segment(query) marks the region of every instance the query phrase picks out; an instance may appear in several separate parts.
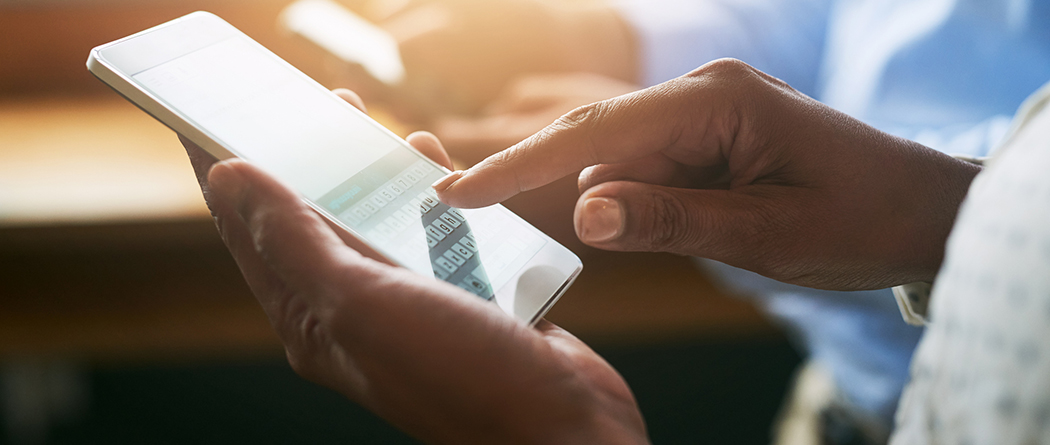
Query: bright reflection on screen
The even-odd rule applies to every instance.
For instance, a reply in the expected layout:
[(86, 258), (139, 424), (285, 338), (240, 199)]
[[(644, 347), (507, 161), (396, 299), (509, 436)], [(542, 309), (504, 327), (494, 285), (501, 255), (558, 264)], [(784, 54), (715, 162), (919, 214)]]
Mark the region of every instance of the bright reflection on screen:
[(332, 99), (322, 90), (297, 78), (299, 74), (286, 68), (277, 60), (264, 54), (246, 38), (235, 37), (133, 75), (133, 78), (235, 150), (251, 150), (238, 155), (249, 159), (275, 176), (295, 185), (307, 198), (316, 199), (341, 183), (347, 178), (398, 147), (399, 143), (381, 130), (355, 115), (355, 111)]
[(285, 65), (244, 36), (235, 36), (132, 75), (133, 79), (240, 157), (245, 158), (286, 182), (368, 240), (379, 251), (408, 268), (450, 282), (488, 300), (541, 250), (547, 241), (538, 231), (501, 210), (457, 210), (439, 202), (429, 185), (445, 174), (354, 110)]

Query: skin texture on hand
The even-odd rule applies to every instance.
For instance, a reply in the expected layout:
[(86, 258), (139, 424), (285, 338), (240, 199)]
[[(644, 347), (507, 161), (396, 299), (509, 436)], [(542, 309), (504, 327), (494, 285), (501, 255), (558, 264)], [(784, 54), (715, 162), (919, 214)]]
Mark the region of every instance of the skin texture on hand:
[[(303, 202), (301, 197), (262, 171), (238, 159), (218, 163), (194, 143), (183, 140), (222, 237), (285, 346), (290, 365), (304, 377), (336, 390), (412, 435), (430, 443), (646, 443), (645, 427), (631, 392), (621, 377), (602, 359), (574, 336), (543, 320), (534, 330), (492, 305), (452, 285), (369, 259), (347, 245), (353, 238), (336, 230)], [(410, 143), (439, 163), (450, 164), (436, 137), (422, 133), (409, 136)], [(358, 107), (363, 107), (355, 95), (344, 90), (337, 93)]]
[(600, 2), (568, 2), (556, 0), (374, 0), (360, 8), (364, 14), (393, 35), (398, 42), (407, 75), (404, 84), (388, 92), (385, 98), (394, 103), (397, 109), (414, 111), (401, 116), (423, 120), (442, 114), (472, 114), (497, 97), (512, 79), (527, 73), (590, 72), (634, 83), (638, 75), (637, 59), (633, 32), (612, 7)]
[(932, 280), (942, 260), (944, 245), (959, 205), (979, 168), (906, 140), (885, 134), (803, 95), (781, 82), (738, 61), (726, 59), (709, 63), (690, 74), (655, 87), (576, 109), (535, 135), (463, 172), (456, 172), (434, 185), (441, 199), (452, 206), (472, 208), (493, 204), (585, 168), (578, 181), (582, 194), (576, 208), (576, 232), (585, 243), (607, 250), (660, 251), (711, 258), (789, 283), (825, 289), (846, 290), (874, 289), (915, 281)]
[[(445, 116), (435, 121), (431, 128), (455, 160), (468, 165), (472, 165), (505, 148), (529, 137), (575, 108), (638, 90), (638, 86), (612, 78), (590, 73), (566, 73), (526, 76), (513, 80), (496, 100), (486, 106), (479, 116)], [(575, 177), (566, 177), (527, 194), (510, 199), (503, 204), (527, 220), (533, 225), (583, 258), (596, 250), (580, 242), (573, 227), (573, 212), (579, 194)]]

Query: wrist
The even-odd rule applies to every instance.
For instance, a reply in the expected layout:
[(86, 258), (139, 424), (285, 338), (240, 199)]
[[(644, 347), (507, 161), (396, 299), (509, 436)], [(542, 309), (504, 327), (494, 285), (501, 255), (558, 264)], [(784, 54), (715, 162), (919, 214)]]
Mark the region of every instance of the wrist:
[[(930, 297), (932, 292), (933, 278), (927, 280), (898, 285), (892, 288), (894, 296), (905, 322), (911, 325), (922, 326), (926, 324), (928, 320), (927, 316), (929, 307)], [(954, 158), (977, 167), (983, 167), (986, 159), (962, 155), (953, 155)], [(964, 182), (968, 176), (970, 184), (975, 177), (970, 175), (975, 168), (970, 167), (969, 172), (960, 169), (961, 178)], [(936, 261), (938, 271), (940, 268), (940, 264), (944, 260)], [(960, 207), (961, 204), (954, 207)]]
[(922, 147), (931, 155), (911, 173), (918, 176), (920, 181), (915, 187), (914, 199), (911, 205), (910, 223), (905, 226), (910, 228), (909, 234), (902, 237), (905, 242), (903, 248), (909, 252), (903, 265), (908, 265), (912, 273), (900, 283), (917, 282), (933, 282), (940, 269), (944, 256), (946, 243), (953, 226), (960, 207), (968, 192), (970, 185), (982, 169), (980, 165), (953, 158), (947, 155)]

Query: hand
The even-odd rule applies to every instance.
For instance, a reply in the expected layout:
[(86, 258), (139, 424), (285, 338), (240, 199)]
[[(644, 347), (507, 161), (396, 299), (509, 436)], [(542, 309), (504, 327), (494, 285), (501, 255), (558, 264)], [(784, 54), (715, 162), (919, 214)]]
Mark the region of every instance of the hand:
[(633, 82), (637, 75), (633, 34), (611, 6), (534, 0), (374, 0), (366, 7), (364, 13), (398, 40), (408, 79), (390, 98), (401, 109), (412, 108), (424, 117), (451, 112), (472, 113), (495, 98), (510, 80), (523, 74), (545, 72), (589, 71)]
[(458, 207), (476, 207), (498, 202), (589, 166), (578, 178), (582, 193), (575, 212), (577, 234), (586, 243), (606, 250), (663, 251), (711, 258), (793, 284), (836, 290), (870, 289), (934, 278), (943, 257), (944, 245), (960, 203), (979, 168), (912, 142), (887, 135), (809, 98), (776, 79), (735, 60), (719, 60), (663, 85), (574, 110), (536, 135), (464, 172), (455, 172), (434, 185), (443, 201)]
[[(217, 163), (199, 147), (183, 139), (221, 235), (281, 339), (293, 368), (304, 377), (339, 391), (415, 437), (436, 443), (646, 443), (644, 424), (628, 386), (608, 364), (579, 340), (544, 320), (534, 329), (507, 315), (498, 308), (454, 286), (365, 258), (351, 247), (295, 193), (261, 171), (238, 159)], [(409, 138), (413, 145), (439, 162), (450, 165), (436, 137), (418, 133)], [(360, 100), (347, 90), (338, 93), (361, 108)]]
[[(456, 117), (448, 116), (438, 119), (431, 127), (456, 161), (472, 165), (508, 146), (521, 141), (540, 130), (561, 116), (577, 107), (638, 90), (638, 86), (615, 79), (590, 73), (572, 73), (528, 76), (514, 80), (495, 101), (487, 106), (479, 117)], [(593, 249), (582, 244), (576, 236), (573, 227), (573, 210), (579, 194), (575, 178), (566, 177), (529, 194), (520, 196), (504, 203), (507, 207), (528, 220), (539, 229), (582, 257), (588, 256)]]

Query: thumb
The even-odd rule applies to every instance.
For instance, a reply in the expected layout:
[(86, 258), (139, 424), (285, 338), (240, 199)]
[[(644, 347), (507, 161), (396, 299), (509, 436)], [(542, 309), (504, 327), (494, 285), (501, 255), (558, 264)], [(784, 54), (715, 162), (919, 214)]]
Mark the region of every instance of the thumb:
[(759, 195), (728, 190), (707, 190), (685, 189), (627, 181), (619, 181), (600, 184), (584, 192), (577, 204), (574, 219), (577, 234), (584, 243), (604, 250), (625, 251), (665, 252), (704, 257), (735, 264), (741, 260), (739, 252), (756, 252), (747, 246), (764, 243), (764, 239), (775, 235), (764, 210), (776, 202)]

